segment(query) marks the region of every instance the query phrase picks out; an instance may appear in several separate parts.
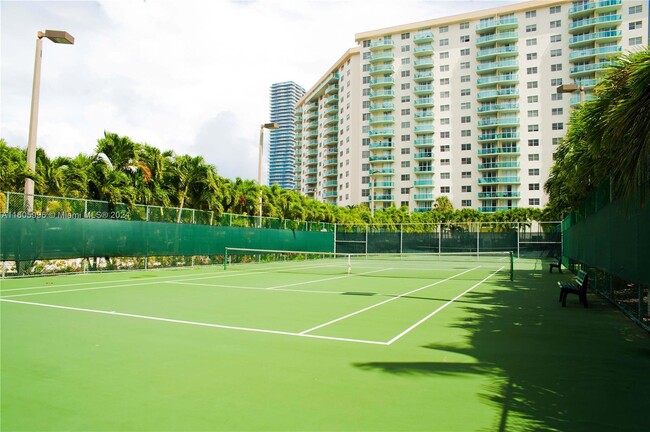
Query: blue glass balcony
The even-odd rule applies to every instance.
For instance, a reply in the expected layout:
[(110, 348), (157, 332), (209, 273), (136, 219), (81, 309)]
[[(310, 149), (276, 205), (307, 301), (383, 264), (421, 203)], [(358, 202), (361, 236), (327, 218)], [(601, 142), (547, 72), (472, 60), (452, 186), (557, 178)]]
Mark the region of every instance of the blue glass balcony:
[(518, 24), (517, 18), (502, 18), (504, 19), (492, 20), (487, 20), (480, 23), (476, 26), (476, 33), (483, 33), (496, 30), (509, 30), (517, 28)]
[(420, 45), (420, 44), (431, 43), (433, 40), (433, 33), (430, 31), (424, 31), (426, 32), (421, 32), (414, 35), (413, 38), (414, 43)]

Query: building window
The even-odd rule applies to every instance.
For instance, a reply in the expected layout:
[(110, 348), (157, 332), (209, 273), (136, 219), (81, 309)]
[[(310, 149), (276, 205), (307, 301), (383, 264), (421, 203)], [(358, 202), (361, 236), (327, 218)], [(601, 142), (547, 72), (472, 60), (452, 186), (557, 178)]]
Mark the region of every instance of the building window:
[(440, 55), (440, 59), (448, 59), (449, 57), (449, 52), (441, 52)]
[(471, 143), (464, 143), (462, 144), (461, 145), (461, 151), (471, 151)]
[(449, 138), (450, 136), (450, 132), (448, 131), (442, 131), (444, 132), (440, 132), (440, 138)]
[(537, 103), (538, 101), (538, 95), (527, 96), (527, 102), (530, 103)]
[(537, 41), (536, 38), (526, 39), (526, 45), (529, 46), (535, 46), (537, 45)]
[(551, 71), (554, 72), (561, 71), (562, 69), (562, 64), (552, 64), (551, 67)]
[(562, 137), (553, 137), (552, 139), (552, 143), (553, 145), (557, 145), (561, 144), (562, 140)]
[(410, 102), (410, 96), (406, 95), (408, 96), (403, 96), (401, 97), (401, 101), (402, 103), (406, 103)]
[(403, 142), (407, 142), (411, 140), (411, 139), (410, 135), (406, 134), (408, 135), (401, 135), (401, 141)]
[(401, 188), (400, 191), (401, 194), (409, 194), (410, 192), (410, 188), (406, 187), (407, 188)]
[(531, 10), (533, 11), (526, 11), (525, 16), (527, 18), (535, 18), (536, 16), (536, 10)]
[(448, 98), (450, 97), (450, 93), (449, 91), (445, 91), (440, 93), (440, 98)]
[(539, 168), (528, 169), (529, 176), (539, 176), (540, 174), (540, 172)]
[(462, 116), (461, 119), (461, 123), (471, 123), (471, 116)]
[(534, 206), (539, 206), (540, 204), (540, 199), (538, 198), (529, 198), (529, 205)]
[(528, 146), (534, 146), (532, 147), (539, 146), (539, 139), (529, 139), (528, 142)]
[(440, 39), (439, 42), (439, 46), (445, 46), (449, 45), (449, 39), (445, 38), (446, 39)]
[(465, 171), (461, 173), (461, 178), (465, 179), (468, 178), (472, 178), (472, 172), (470, 171)]
[(461, 164), (465, 165), (469, 165), (473, 162), (471, 162), (471, 157), (467, 157), (465, 158), (461, 158)]
[(440, 120), (440, 124), (443, 125), (449, 125), (450, 123), (450, 118), (441, 118)]
[(401, 39), (403, 40), (410, 39), (410, 33), (402, 33), (401, 35)]
[(402, 155), (406, 155), (410, 154), (410, 148), (403, 148), (401, 149), (401, 153)]
[(410, 128), (410, 122), (406, 121), (401, 123), (401, 128)]
[(462, 102), (461, 105), (461, 110), (464, 110), (471, 109), (471, 102)]
[(461, 77), (461, 83), (463, 83), (470, 82), (471, 78), (470, 75), (464, 75), (462, 76)]
[(467, 96), (471, 95), (471, 89), (467, 88), (465, 89), (461, 89), (461, 91), (460, 95), (463, 96)]
[(465, 69), (469, 69), (470, 67), (470, 62), (461, 62), (460, 64), (460, 68), (461, 70)]
[(551, 86), (554, 87), (562, 85), (562, 78), (554, 78), (556, 79), (551, 79)]
[(368, 197), (370, 194), (370, 190), (368, 189), (362, 189), (362, 197)]
[(410, 166), (410, 161), (402, 161), (401, 164), (401, 168), (409, 168)]
[(550, 22), (550, 27), (551, 29), (556, 28), (560, 28), (561, 26), (561, 20), (555, 20)]
[(446, 193), (450, 193), (450, 186), (441, 186), (440, 188), (440, 192), (444, 194)]
[(470, 36), (468, 35), (461, 35), (460, 38), (460, 42), (462, 43), (466, 43), (470, 41)]
[(409, 52), (410, 50), (410, 45), (405, 45), (401, 47), (401, 52)]
[(536, 60), (537, 58), (537, 54), (536, 52), (534, 53), (528, 53), (527, 56), (527, 60)]
[(450, 105), (446, 104), (447, 105), (441, 105), (440, 107), (440, 111), (444, 112), (445, 111), (449, 111), (450, 109)]
[(402, 174), (401, 176), (401, 180), (404, 181), (409, 181), (410, 179), (410, 174)]
[(440, 67), (440, 71), (443, 72), (448, 72), (449, 70), (449, 65), (441, 65)]
[(410, 64), (410, 59), (409, 57), (405, 57), (401, 59), (401, 64), (405, 65), (406, 64)]
[(529, 154), (528, 156), (528, 160), (531, 161), (540, 161), (539, 154)]
[(536, 81), (530, 81), (532, 82), (527, 82), (527, 88), (530, 89), (534, 89), (538, 88), (538, 82)]
[(634, 14), (643, 12), (642, 11), (642, 7), (641, 5), (637, 5), (635, 6), (629, 7), (629, 14)]
[(440, 162), (441, 165), (444, 166), (450, 165), (450, 159), (441, 159)]
[(469, 56), (470, 54), (470, 49), (468, 48), (464, 48), (466, 49), (461, 49), (460, 54), (462, 56)]
[(465, 193), (473, 191), (471, 185), (464, 185), (462, 186), (461, 187), (461, 192), (465, 192)]
[(449, 152), (450, 150), (450, 145), (441, 145), (440, 148), (440, 152)]
[(538, 110), (528, 110), (527, 115), (529, 118), (534, 117), (538, 117), (539, 115), (539, 114)]
[(538, 29), (537, 28), (536, 24), (526, 25), (526, 32), (534, 32)]
[(561, 122), (557, 122), (559, 123), (552, 123), (552, 130), (563, 130), (563, 123)]
[(410, 89), (410, 83), (402, 83), (401, 86), (401, 90), (406, 90)]
[(530, 191), (536, 191), (540, 189), (540, 184), (538, 183), (532, 183), (528, 185)]
[(533, 74), (537, 74), (538, 72), (538, 68), (536, 67), (528, 67), (527, 70), (527, 74), (529, 75)]
[(470, 200), (461, 200), (461, 206), (464, 207), (471, 207), (472, 205), (472, 201)]
[(461, 22), (459, 27), (462, 31), (464, 29), (468, 29), (469, 27), (469, 22), (463, 22), (462, 24)]
[(562, 38), (562, 35), (552, 35), (550, 38), (550, 42), (553, 43), (557, 42), (561, 42)]
[(410, 70), (403, 70), (405, 71), (401, 71), (401, 76), (404, 77), (409, 77), (410, 75)]
[(448, 172), (444, 172), (440, 173), (440, 178), (444, 180), (446, 179), (450, 179), (450, 173)]
[(532, 125), (528, 125), (528, 132), (538, 132), (539, 130), (539, 125), (537, 124), (530, 124)]
[(472, 131), (470, 130), (461, 130), (461, 137), (470, 137), (472, 135)]
[(448, 26), (441, 26), (443, 27), (439, 27), (439, 33), (444, 33), (448, 32)]
[(629, 28), (629, 30), (641, 29), (642, 27), (642, 21), (637, 21), (633, 22), (630, 22), (628, 26)]
[(563, 108), (559, 107), (561, 108), (552, 108), (552, 115), (563, 115)]
[(554, 6), (550, 7), (550, 13), (553, 14), (560, 13), (561, 11), (561, 6), (557, 5), (559, 6)]
[(410, 115), (410, 109), (406, 108), (408, 109), (402, 109), (401, 112), (402, 115)]
[(555, 50), (551, 50), (550, 53), (551, 57), (558, 57), (562, 56), (562, 49), (553, 49)]
[(629, 45), (642, 45), (642, 37), (635, 37), (633, 38), (629, 38)]
[(450, 79), (448, 78), (442, 78), (440, 81), (440, 85), (448, 85), (450, 83)]

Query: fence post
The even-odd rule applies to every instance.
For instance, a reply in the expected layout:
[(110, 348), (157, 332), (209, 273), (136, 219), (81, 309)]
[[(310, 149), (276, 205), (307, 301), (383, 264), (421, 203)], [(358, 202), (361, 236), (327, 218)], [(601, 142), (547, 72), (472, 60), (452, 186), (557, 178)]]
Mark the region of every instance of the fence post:
[(476, 238), (476, 243), (477, 255), (480, 255), (480, 233), (481, 223), (477, 221), (476, 226), (477, 231)]
[(7, 192), (6, 197), (7, 198), (6, 203), (6, 213), (9, 213), (9, 209), (10, 197), (11, 193), (9, 192)]
[(399, 251), (400, 255), (402, 254), (403, 250), (403, 224), (400, 224), (400, 240)]
[(368, 252), (368, 224), (366, 224), (365, 227), (366, 227), (365, 244), (365, 253), (367, 256)]
[(334, 229), (333, 250), (335, 255), (337, 251), (337, 241), (336, 243), (337, 237), (337, 225), (339, 225), (335, 223), (334, 225)]

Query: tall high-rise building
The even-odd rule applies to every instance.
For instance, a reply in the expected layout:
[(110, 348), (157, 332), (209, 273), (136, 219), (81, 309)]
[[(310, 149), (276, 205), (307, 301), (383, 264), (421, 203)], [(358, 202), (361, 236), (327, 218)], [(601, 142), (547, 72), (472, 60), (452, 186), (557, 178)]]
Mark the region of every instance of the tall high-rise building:
[[(548, 201), (543, 188), (553, 162), (553, 154), (565, 135), (571, 109), (583, 100), (592, 99), (594, 87), (618, 54), (648, 45), (648, 0), (539, 0), (356, 34), (357, 47), (348, 50), (298, 102), (296, 116), (296, 188), (317, 200), (339, 205), (367, 203), (375, 208), (408, 206), (411, 211), (429, 211), (438, 197), (448, 197), (456, 208), (471, 208), (486, 212), (518, 207), (542, 208)], [(574, 94), (557, 92), (566, 83), (565, 91), (573, 90)]]
[(295, 107), (300, 98), (305, 94), (305, 90), (294, 82), (273, 83), (270, 92), (270, 121), (276, 123), (281, 127), (270, 131), (269, 160), (269, 185), (277, 184), (284, 189), (295, 189), (294, 170), (294, 151), (295, 133), (294, 129)]

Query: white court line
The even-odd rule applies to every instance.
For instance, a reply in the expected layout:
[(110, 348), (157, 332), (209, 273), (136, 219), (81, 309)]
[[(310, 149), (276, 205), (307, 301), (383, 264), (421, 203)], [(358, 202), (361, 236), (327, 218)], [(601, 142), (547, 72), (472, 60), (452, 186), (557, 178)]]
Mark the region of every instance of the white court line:
[(388, 346), (419, 326), (420, 325), (454, 302), (486, 281), (504, 268), (502, 267), (497, 270), (476, 284), (466, 290), (447, 302), (431, 313), (420, 320), (387, 342)]
[(0, 302), (4, 302), (43, 307), (50, 308), (76, 311), (134, 318), (172, 323), (233, 330), (271, 334), (329, 340), (378, 345), (387, 345), (387, 342), (356, 339), (335, 337), (311, 335), (307, 335), (300, 333), (263, 329), (233, 326), (181, 320), (150, 316), (131, 314), (118, 312), (63, 306), (39, 303), (29, 302), (14, 300), (0, 299)]
[[(162, 283), (195, 286), (222, 288), (240, 289), (249, 290), (268, 291), (270, 288), (265, 288), (245, 286), (227, 285), (215, 284), (199, 283), (176, 281), (165, 281)], [(342, 294), (345, 292), (331, 291), (308, 290), (288, 289), (274, 289), (274, 291), (299, 292), (311, 293), (328, 294)]]
[(442, 283), (476, 269), (480, 268), (482, 266), (478, 266), (471, 269), (462, 272), (447, 278), (425, 286), (416, 289), (370, 306), (343, 316), (320, 325), (309, 329), (302, 332), (299, 334), (306, 334), (326, 326), (348, 318), (359, 314), (392, 301), (399, 299), (403, 297), (419, 291), (436, 285)]
[[(226, 272), (221, 270), (209, 276), (191, 277), (191, 275), (176, 275), (154, 276), (147, 278), (148, 281), (152, 281), (152, 283), (158, 283), (160, 279), (166, 279), (189, 278), (186, 280), (200, 280), (205, 279), (230, 277), (238, 275), (261, 274), (268, 273), (278, 269), (285, 269), (290, 270), (294, 269), (318, 267), (331, 267), (332, 264), (323, 265), (300, 265), (288, 267), (275, 267), (271, 270), (267, 267), (261, 269), (231, 270)], [(121, 279), (110, 281), (83, 282), (67, 284), (56, 285), (57, 288), (63, 287), (108, 284), (126, 282), (130, 282), (130, 285), (151, 284), (130, 278), (131, 279)], [(40, 289), (53, 287), (53, 285), (46, 285), (44, 286), (37, 286), (18, 288), (6, 289), (0, 290), (0, 293)], [(173, 270), (156, 269), (151, 270), (132, 270), (135, 272), (146, 272), (171, 271)], [(70, 275), (75, 276), (96, 275), (101, 273), (85, 273), (81, 274)], [(120, 285), (124, 287), (129, 285)], [(158, 280), (153, 282), (152, 279)], [(189, 268), (184, 270), (190, 270)]]
[[(151, 285), (158, 284), (162, 282), (166, 282), (179, 283), (185, 281), (189, 281), (240, 276), (263, 274), (276, 272), (274, 270), (267, 270), (263, 271), (241, 272), (236, 273), (220, 274), (192, 278), (192, 277), (179, 281), (159, 281), (161, 280), (143, 282), (138, 280), (123, 280), (126, 282), (131, 282), (127, 284), (93, 287), (72, 289), (65, 290), (47, 291), (32, 293), (1, 295), (0, 299), (38, 295), (43, 295), (82, 291), (87, 291), (126, 287), (138, 287), (144, 285)], [(319, 267), (328, 267), (322, 265), (314, 266), (295, 266), (287, 268), (288, 269)], [(96, 282), (91, 283), (72, 284), (68, 286), (77, 285), (89, 285), (101, 283), (102, 284), (110, 282)], [(19, 290), (45, 288), (48, 286), (42, 286), (40, 287), (16, 289)]]

